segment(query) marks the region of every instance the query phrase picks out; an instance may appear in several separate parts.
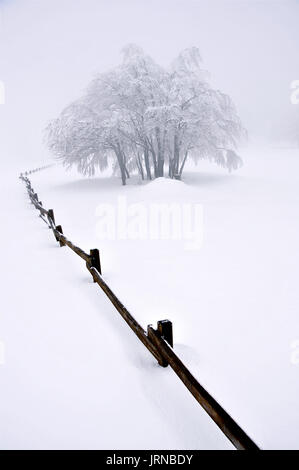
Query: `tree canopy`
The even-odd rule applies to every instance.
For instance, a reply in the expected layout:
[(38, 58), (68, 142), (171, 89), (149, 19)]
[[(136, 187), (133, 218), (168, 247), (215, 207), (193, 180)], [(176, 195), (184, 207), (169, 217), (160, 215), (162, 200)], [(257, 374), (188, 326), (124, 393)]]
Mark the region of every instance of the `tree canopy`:
[(115, 172), (119, 172), (124, 185), (132, 172), (138, 171), (144, 180), (164, 176), (166, 172), (170, 178), (181, 179), (186, 160), (191, 157), (196, 162), (201, 159), (208, 159), (229, 170), (237, 169), (243, 162), (236, 152), (236, 146), (244, 131), (232, 101), (229, 96), (210, 86), (207, 72), (202, 68), (199, 50), (195, 47), (183, 50), (167, 69), (160, 66), (137, 45), (128, 45), (123, 50), (123, 60), (121, 64), (110, 71), (100, 74), (91, 82), (83, 96), (65, 108), (46, 128), (46, 138), (50, 151), (68, 167), (75, 165), (82, 174), (93, 175), (97, 169), (105, 170), (111, 160)]

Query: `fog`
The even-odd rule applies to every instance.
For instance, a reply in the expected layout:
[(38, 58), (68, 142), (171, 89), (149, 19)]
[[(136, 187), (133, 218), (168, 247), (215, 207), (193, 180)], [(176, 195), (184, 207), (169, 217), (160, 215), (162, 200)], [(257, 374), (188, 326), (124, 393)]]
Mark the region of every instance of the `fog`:
[(19, 160), (21, 169), (28, 167), (27, 162), (36, 162), (48, 155), (42, 143), (42, 131), (48, 121), (56, 116), (64, 106), (81, 95), (85, 87), (97, 72), (106, 70), (120, 62), (122, 46), (132, 42), (141, 46), (161, 64), (166, 65), (184, 48), (195, 45), (200, 48), (204, 68), (210, 72), (213, 85), (230, 95), (233, 99), (249, 135), (249, 142), (261, 142), (271, 145), (282, 144), (289, 145), (294, 143), (296, 123), (299, 130), (299, 105), (290, 104), (291, 82), (299, 78), (299, 2), (295, 0), (258, 1), (254, 0), (224, 0), (214, 1), (196, 0), (70, 0), (0, 0), (0, 80), (5, 84), (5, 104), (0, 105), (0, 148), (3, 161)]

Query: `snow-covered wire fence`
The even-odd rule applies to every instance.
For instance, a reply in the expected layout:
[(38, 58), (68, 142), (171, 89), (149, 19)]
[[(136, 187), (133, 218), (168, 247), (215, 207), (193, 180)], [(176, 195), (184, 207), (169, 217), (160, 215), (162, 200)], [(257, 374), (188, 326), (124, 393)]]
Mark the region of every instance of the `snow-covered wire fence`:
[(46, 210), (43, 206), (32, 186), (30, 181), (28, 175), (49, 167), (48, 166), (35, 169), (20, 175), (20, 179), (25, 183), (29, 197), (32, 203), (39, 212), (42, 219), (48, 226), (52, 230), (56, 240), (60, 243), (60, 246), (67, 246), (85, 261), (87, 268), (94, 280), (101, 288), (125, 321), (139, 339), (155, 358), (162, 367), (170, 366), (197, 401), (204, 409), (221, 430), (237, 449), (244, 450), (259, 450), (258, 446), (252, 440), (222, 407), (200, 384), (175, 353), (173, 349), (173, 342), (172, 323), (168, 320), (159, 321), (155, 330), (150, 324), (146, 332), (130, 313), (109, 287), (103, 278), (102, 273), (100, 259), (100, 254), (98, 249), (91, 249), (89, 254), (85, 253), (82, 249), (72, 243), (63, 233), (61, 225), (56, 225), (53, 209)]

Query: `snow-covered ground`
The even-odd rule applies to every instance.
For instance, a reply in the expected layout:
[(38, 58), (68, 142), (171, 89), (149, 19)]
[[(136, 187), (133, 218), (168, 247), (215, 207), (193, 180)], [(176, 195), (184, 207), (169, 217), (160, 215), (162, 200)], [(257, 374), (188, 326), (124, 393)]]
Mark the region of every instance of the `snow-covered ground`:
[[(174, 349), (199, 380), (262, 448), (299, 448), (299, 366), (294, 359), (294, 342), (299, 341), (298, 305), (299, 252), (298, 248), (299, 150), (269, 149), (243, 150), (244, 168), (232, 176), (204, 162), (196, 168), (187, 168), (183, 182), (162, 179), (140, 185), (135, 179), (123, 188), (118, 179), (105, 176), (85, 179), (74, 171), (67, 173), (59, 165), (31, 176), (32, 184), (46, 207), (54, 209), (57, 223), (61, 224), (66, 235), (83, 249), (100, 248), (104, 278), (143, 327), (167, 317), (174, 322)], [(59, 248), (52, 235), (28, 201), (24, 186), (17, 178), (18, 168), (7, 175), (3, 184), (2, 213), (6, 215), (6, 224), (1, 233), (3, 302), (6, 306), (0, 317), (0, 339), (5, 345), (4, 365), (0, 365), (0, 440), (2, 448), (233, 448), (227, 440), (191, 396), (171, 370), (159, 368), (91, 279), (82, 262), (67, 247)], [(202, 204), (204, 217), (203, 244), (199, 250), (187, 250), (185, 240), (131, 240), (105, 240), (99, 238), (99, 207), (117, 207), (120, 196), (129, 205), (139, 203), (148, 211), (152, 203)]]
[[(1, 268), (0, 359), (0, 449), (46, 448), (147, 449), (233, 448), (218, 428), (198, 405), (171, 370), (160, 368), (148, 352), (123, 321), (100, 289), (94, 284), (81, 259), (75, 256), (69, 249), (59, 248), (51, 232), (39, 218), (37, 212), (29, 203), (24, 184), (18, 181), (18, 170), (6, 173), (2, 180), (1, 195), (1, 215), (4, 222), (1, 233)], [(33, 179), (37, 186), (40, 181), (40, 195), (45, 189), (44, 203), (48, 194), (44, 184), (47, 179), (55, 186), (55, 177), (66, 177), (60, 170), (46, 171)], [(72, 239), (82, 238), (81, 232), (76, 236), (76, 213), (79, 208), (74, 205)], [(64, 212), (69, 202), (67, 197), (60, 205)], [(54, 201), (56, 207), (60, 198), (57, 191)], [(80, 210), (84, 213), (84, 203)]]

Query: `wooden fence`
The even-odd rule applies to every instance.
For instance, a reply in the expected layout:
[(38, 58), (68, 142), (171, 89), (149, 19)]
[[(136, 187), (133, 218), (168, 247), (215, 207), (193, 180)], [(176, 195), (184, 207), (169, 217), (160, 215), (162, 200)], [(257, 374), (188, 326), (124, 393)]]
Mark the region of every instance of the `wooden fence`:
[(35, 172), (50, 167), (46, 166), (35, 169), (20, 175), (20, 179), (24, 182), (30, 199), (32, 203), (39, 212), (42, 219), (53, 232), (56, 241), (60, 243), (60, 246), (67, 246), (85, 261), (86, 267), (94, 280), (104, 292), (119, 313), (134, 333), (155, 358), (161, 367), (165, 367), (170, 366), (196, 400), (204, 409), (221, 430), (237, 449), (242, 450), (259, 450), (259, 448), (253, 441), (211, 395), (204, 388), (191, 373), (175, 353), (173, 347), (173, 342), (172, 323), (168, 320), (162, 320), (158, 322), (156, 330), (152, 325), (149, 325), (146, 332), (130, 313), (109, 287), (102, 276), (102, 271), (100, 259), (100, 254), (98, 249), (91, 249), (89, 254), (85, 253), (84, 251), (69, 240), (63, 233), (62, 225), (56, 225), (54, 213), (53, 209), (46, 210), (33, 188), (29, 179), (28, 175)]

